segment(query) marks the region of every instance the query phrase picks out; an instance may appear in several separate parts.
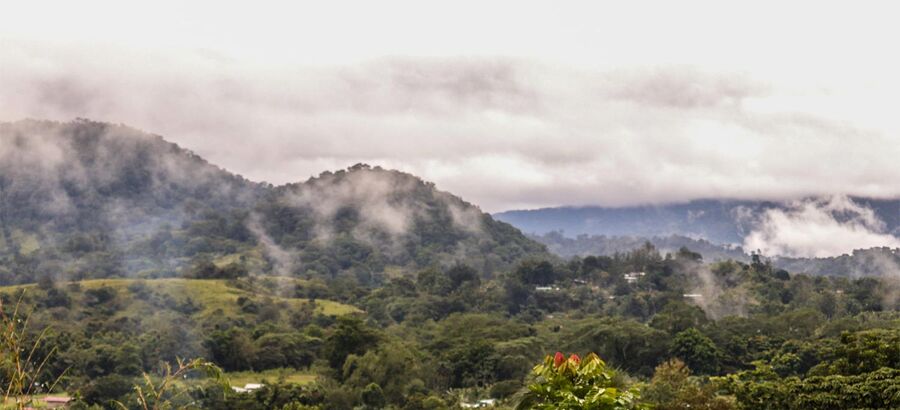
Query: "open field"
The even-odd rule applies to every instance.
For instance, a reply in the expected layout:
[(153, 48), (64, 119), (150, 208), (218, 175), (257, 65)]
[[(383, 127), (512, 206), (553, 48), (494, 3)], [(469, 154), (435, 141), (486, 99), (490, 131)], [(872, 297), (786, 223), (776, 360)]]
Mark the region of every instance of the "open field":
[(259, 372), (246, 371), (244, 372), (231, 372), (226, 375), (231, 385), (241, 387), (249, 383), (261, 383), (281, 381), (294, 384), (305, 384), (310, 383), (316, 380), (317, 375), (292, 369), (273, 369)]
[[(139, 279), (117, 279), (99, 279), (68, 283), (66, 286), (78, 288), (82, 291), (107, 287), (114, 289), (120, 295), (130, 295), (133, 303), (125, 303), (126, 308), (117, 314), (123, 316), (131, 316), (147, 308), (146, 304), (131, 295), (130, 289), (140, 287), (152, 293), (167, 296), (176, 301), (184, 302), (189, 299), (199, 306), (197, 316), (203, 318), (222, 313), (233, 315), (239, 314), (238, 297), (270, 298), (273, 303), (285, 303), (291, 308), (299, 307), (310, 300), (301, 298), (288, 298), (268, 295), (245, 290), (231, 286), (227, 280), (215, 279), (193, 279), (171, 278), (147, 280)], [(358, 308), (337, 302), (327, 300), (315, 299), (317, 313), (336, 316), (361, 312)], [(13, 293), (17, 290), (30, 288), (36, 285), (23, 285), (0, 287), (0, 293)]]

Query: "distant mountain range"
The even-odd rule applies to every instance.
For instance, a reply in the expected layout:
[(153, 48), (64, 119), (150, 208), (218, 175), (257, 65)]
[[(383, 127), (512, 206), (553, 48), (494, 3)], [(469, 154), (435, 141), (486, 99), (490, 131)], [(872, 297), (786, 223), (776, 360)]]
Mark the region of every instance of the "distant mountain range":
[[(757, 228), (768, 210), (790, 212), (795, 206), (789, 203), (766, 201), (729, 200), (707, 199), (677, 204), (622, 207), (565, 207), (530, 210), (514, 210), (493, 214), (496, 219), (509, 223), (530, 234), (543, 234), (551, 232), (558, 232), (573, 238), (579, 235), (630, 236), (649, 238), (675, 235), (706, 240), (718, 244), (742, 244), (747, 236)], [(859, 206), (873, 212), (875, 217), (884, 225), (879, 228), (886, 233), (900, 237), (900, 200), (886, 200), (854, 197), (849, 199)], [(858, 216), (849, 214), (846, 209), (835, 209), (831, 214), (839, 221)]]
[[(703, 200), (683, 204), (616, 208), (589, 207), (581, 208), (555, 208), (526, 211), (512, 211), (495, 214), (495, 218), (508, 222), (526, 232), (532, 238), (546, 245), (549, 250), (565, 258), (590, 255), (611, 255), (639, 248), (648, 242), (664, 253), (674, 253), (683, 247), (702, 254), (705, 261), (734, 260), (748, 262), (756, 248), (746, 249), (741, 246), (750, 239), (751, 244), (760, 242), (753, 240), (779, 234), (778, 229), (787, 237), (796, 236), (797, 225), (807, 224), (806, 233), (825, 243), (841, 241), (831, 230), (814, 226), (818, 223), (827, 228), (843, 227), (837, 233), (857, 234), (861, 232), (885, 239), (893, 244), (900, 231), (900, 200), (837, 197), (822, 199), (813, 198), (785, 203), (757, 201)], [(830, 256), (812, 257), (763, 253), (776, 266), (791, 272), (841, 276), (888, 276), (900, 278), (900, 248), (874, 244)]]

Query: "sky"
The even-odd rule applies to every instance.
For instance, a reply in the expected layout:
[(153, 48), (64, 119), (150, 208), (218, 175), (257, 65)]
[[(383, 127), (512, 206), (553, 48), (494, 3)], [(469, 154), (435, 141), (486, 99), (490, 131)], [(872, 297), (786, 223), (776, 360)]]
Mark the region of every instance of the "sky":
[(0, 122), (29, 118), (69, 120), (79, 117), (130, 125), (165, 137), (225, 168), (253, 180), (282, 184), (362, 162), (412, 172), (489, 211), (569, 205), (626, 205), (674, 202), (700, 198), (795, 199), (818, 194), (899, 197), (900, 115), (896, 115), (900, 68), (895, 43), (900, 34), (891, 2), (749, 2), (739, 5), (726, 2), (432, 2), (428, 1), (330, 2), (255, 2), (240, 6), (204, 1), (181, 2), (157, 1), (138, 5), (120, 1), (43, 2), (0, 2)]

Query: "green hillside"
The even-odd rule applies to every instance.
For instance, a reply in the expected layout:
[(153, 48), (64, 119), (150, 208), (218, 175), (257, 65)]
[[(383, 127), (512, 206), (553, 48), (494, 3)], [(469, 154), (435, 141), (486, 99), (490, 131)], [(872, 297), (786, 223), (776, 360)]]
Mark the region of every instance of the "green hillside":
[(33, 283), (46, 275), (60, 281), (118, 277), (226, 279), (251, 275), (271, 275), (350, 280), (362, 286), (376, 285), (395, 272), (412, 274), (421, 269), (465, 262), (488, 278), (531, 256), (547, 255), (544, 246), (528, 238), (508, 224), (496, 221), (477, 207), (410, 174), (360, 164), (334, 172), (327, 171), (306, 181), (277, 187), (243, 179), (160, 137), (124, 126), (83, 120), (64, 123), (31, 120), (0, 124), (0, 285)]
[[(281, 297), (264, 292), (257, 292), (236, 287), (239, 282), (216, 279), (194, 279), (172, 278), (150, 280), (113, 278), (63, 283), (58, 286), (72, 291), (73, 303), (86, 302), (86, 292), (108, 289), (118, 295), (122, 295), (118, 300), (125, 308), (115, 313), (115, 317), (130, 318), (163, 313), (144, 295), (151, 295), (155, 298), (181, 303), (190, 301), (196, 305), (196, 310), (190, 315), (200, 321), (216, 316), (224, 315), (229, 317), (247, 315), (241, 312), (238, 300), (242, 298), (265, 298), (267, 302), (282, 305), (290, 309), (301, 308), (304, 304), (311, 303), (310, 299)], [(359, 308), (337, 302), (319, 299), (314, 301), (316, 314), (335, 316), (362, 312)], [(29, 291), (36, 291), (36, 285), (0, 286), (0, 295), (12, 299), (24, 290), (27, 296)]]

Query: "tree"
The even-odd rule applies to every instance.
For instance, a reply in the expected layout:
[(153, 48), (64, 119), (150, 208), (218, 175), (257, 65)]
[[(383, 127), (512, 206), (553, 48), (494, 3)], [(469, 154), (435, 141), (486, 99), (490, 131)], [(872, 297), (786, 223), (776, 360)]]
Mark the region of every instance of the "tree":
[(213, 360), (220, 365), (227, 371), (234, 371), (249, 370), (255, 362), (257, 355), (256, 348), (254, 342), (246, 332), (238, 328), (232, 328), (226, 331), (216, 331), (203, 343), (211, 355)]
[(451, 291), (452, 285), (448, 275), (446, 275), (434, 268), (429, 268), (418, 273), (417, 278), (417, 286), (423, 291), (434, 295), (445, 296)]
[(660, 365), (656, 369), (649, 385), (643, 391), (642, 398), (647, 402), (653, 405), (655, 410), (672, 410), (695, 409), (720, 410), (730, 410), (736, 408), (732, 402), (724, 398), (716, 396), (716, 389), (714, 385), (709, 383), (704, 384), (696, 378), (691, 376), (691, 371), (682, 360), (673, 359)]
[(324, 354), (329, 363), (332, 368), (340, 370), (343, 366), (344, 362), (348, 355), (352, 354), (361, 355), (378, 343), (378, 335), (372, 330), (365, 326), (360, 319), (351, 317), (340, 317), (336, 325), (336, 330), (326, 339), (324, 347)]
[(521, 263), (515, 270), (515, 275), (522, 283), (530, 285), (548, 285), (553, 283), (556, 279), (554, 268), (550, 262), (546, 261), (529, 260)]
[(383, 409), (386, 403), (385, 397), (380, 386), (375, 383), (371, 383), (363, 389), (361, 396), (362, 402), (366, 409)]
[(420, 364), (422, 360), (415, 355), (415, 351), (400, 343), (394, 342), (388, 342), (359, 356), (351, 355), (346, 359), (343, 368), (343, 375), (344, 385), (363, 388), (372, 384), (376, 384), (384, 397), (388, 402), (396, 404), (402, 403), (409, 387), (422, 377)]
[(570, 326), (562, 337), (569, 342), (565, 346), (573, 350), (580, 349), (596, 351), (608, 360), (613, 365), (629, 372), (650, 376), (655, 368), (665, 356), (668, 348), (668, 337), (666, 333), (635, 321), (609, 318), (585, 321), (578, 326)]
[[(215, 380), (223, 387), (227, 388), (229, 383), (222, 369), (213, 364), (202, 359), (194, 359), (187, 362), (177, 358), (177, 367), (173, 368), (168, 362), (164, 364), (162, 373), (157, 381), (147, 373), (143, 373), (144, 386), (134, 385), (137, 402), (141, 410), (169, 410), (175, 408), (187, 408), (185, 403), (177, 404), (182, 401), (191, 399), (187, 396), (188, 390), (178, 387), (177, 383), (188, 377), (189, 373), (198, 371), (203, 373), (208, 378)], [(121, 402), (117, 402), (120, 408), (125, 409), (130, 408)]]
[(253, 366), (258, 370), (285, 367), (299, 368), (304, 367), (308, 368), (312, 363), (314, 359), (314, 355), (311, 349), (311, 344), (306, 336), (298, 333), (270, 333), (259, 337), (255, 342), (256, 362), (257, 366)]
[(891, 409), (900, 408), (900, 369), (882, 368), (873, 372), (856, 375), (837, 375), (808, 377), (804, 379), (796, 377), (780, 378), (771, 367), (758, 361), (755, 369), (741, 372), (715, 379), (720, 386), (735, 396), (743, 408), (756, 409)]
[(690, 328), (677, 334), (674, 338), (670, 352), (672, 356), (679, 358), (685, 362), (690, 367), (695, 369), (704, 374), (713, 374), (719, 371), (720, 366), (719, 361), (719, 353), (713, 341), (695, 328)]
[(446, 365), (449, 369), (450, 387), (456, 387), (485, 386), (495, 381), (499, 362), (499, 358), (493, 344), (483, 340), (478, 340), (461, 345), (452, 349), (446, 353)]
[(516, 407), (517, 410), (533, 409), (596, 410), (622, 410), (639, 408), (636, 402), (639, 397), (637, 389), (623, 389), (615, 383), (615, 372), (607, 367), (605, 363), (594, 353), (590, 353), (582, 360), (574, 354), (567, 359), (558, 351), (555, 356), (547, 356), (542, 363), (536, 366), (533, 371), (534, 382), (528, 386), (528, 391)]
[(454, 291), (466, 283), (471, 283), (477, 286), (480, 281), (477, 271), (467, 265), (461, 264), (457, 264), (447, 271), (447, 276), (450, 281), (451, 287)]

